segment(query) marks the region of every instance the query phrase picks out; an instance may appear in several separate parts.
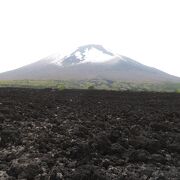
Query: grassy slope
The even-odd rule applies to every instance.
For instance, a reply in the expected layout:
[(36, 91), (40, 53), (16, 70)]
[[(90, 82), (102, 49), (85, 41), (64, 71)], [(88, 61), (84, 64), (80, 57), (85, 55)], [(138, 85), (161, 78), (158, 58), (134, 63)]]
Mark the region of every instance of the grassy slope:
[(38, 81), (34, 80), (21, 80), (17, 81), (0, 81), (0, 87), (18, 87), (37, 88), (49, 88), (68, 89), (96, 89), (115, 90), (123, 90), (142, 91), (153, 91), (164, 92), (162, 91), (169, 92), (180, 92), (180, 83), (166, 83), (160, 84), (144, 83), (140, 84), (124, 82), (113, 81), (103, 80), (96, 80), (76, 81), (67, 81), (49, 80), (45, 81), (39, 80)]

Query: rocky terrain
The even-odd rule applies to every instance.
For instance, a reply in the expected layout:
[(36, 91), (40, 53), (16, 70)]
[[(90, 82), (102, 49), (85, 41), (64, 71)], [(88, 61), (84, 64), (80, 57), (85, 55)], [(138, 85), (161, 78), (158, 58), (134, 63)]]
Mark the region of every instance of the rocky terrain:
[(49, 89), (40, 90), (26, 89), (0, 88), (0, 180), (87, 180), (180, 180), (180, 94), (166, 93), (145, 93), (125, 92), (69, 90), (60, 91)]

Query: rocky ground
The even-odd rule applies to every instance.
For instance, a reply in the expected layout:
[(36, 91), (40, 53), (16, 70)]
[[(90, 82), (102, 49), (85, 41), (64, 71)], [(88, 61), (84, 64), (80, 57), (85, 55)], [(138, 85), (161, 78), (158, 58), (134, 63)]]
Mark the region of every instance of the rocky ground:
[(23, 180), (76, 180), (180, 180), (180, 95), (167, 93), (145, 93), (98, 91), (84, 91), (74, 90), (60, 91), (48, 89), (42, 90), (1, 88), (0, 91), (0, 180), (14, 180), (18, 179)]

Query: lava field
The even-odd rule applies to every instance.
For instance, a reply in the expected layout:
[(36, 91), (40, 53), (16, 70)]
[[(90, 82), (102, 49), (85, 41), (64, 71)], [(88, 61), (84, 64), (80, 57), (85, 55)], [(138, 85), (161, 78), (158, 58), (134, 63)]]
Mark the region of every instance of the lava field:
[(123, 92), (87, 90), (67, 90), (61, 91), (50, 89), (39, 90), (35, 89), (1, 88), (0, 91), (0, 180), (107, 180), (180, 180), (180, 94), (170, 93)]

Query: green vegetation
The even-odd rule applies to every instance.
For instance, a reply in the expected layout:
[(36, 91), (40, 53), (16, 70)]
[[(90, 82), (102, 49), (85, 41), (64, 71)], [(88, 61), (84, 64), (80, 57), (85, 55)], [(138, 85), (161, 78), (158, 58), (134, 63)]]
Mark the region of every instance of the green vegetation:
[(180, 89), (178, 89), (177, 88), (176, 93), (180, 93)]
[(145, 83), (136, 83), (124, 82), (116, 81), (104, 80), (96, 79), (94, 80), (88, 80), (70, 81), (50, 80), (24, 80), (4, 81), (0, 81), (0, 87), (12, 87), (33, 88), (55, 88), (60, 90), (69, 89), (98, 89), (124, 91), (146, 91), (167, 92), (173, 92), (180, 93), (180, 83), (163, 83), (159, 84)]
[(95, 87), (91, 85), (91, 86), (88, 87), (89, 90), (91, 90), (95, 89)]

